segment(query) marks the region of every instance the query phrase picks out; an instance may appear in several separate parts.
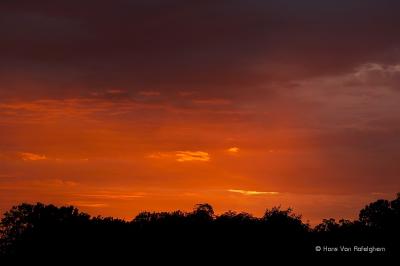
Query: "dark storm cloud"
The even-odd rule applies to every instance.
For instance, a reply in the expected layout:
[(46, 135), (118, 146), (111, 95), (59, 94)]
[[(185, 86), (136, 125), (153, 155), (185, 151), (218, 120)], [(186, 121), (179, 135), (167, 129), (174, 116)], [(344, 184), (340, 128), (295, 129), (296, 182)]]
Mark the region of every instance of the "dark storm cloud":
[[(62, 97), (86, 94), (94, 90), (108, 90), (115, 87), (134, 92), (146, 90), (164, 92), (196, 91), (208, 96), (235, 97), (268, 92), (264, 89), (267, 84), (284, 83), (289, 86), (291, 81), (309, 77), (342, 73), (368, 62), (395, 63), (399, 58), (400, 35), (398, 35), (400, 2), (395, 0), (303, 1), (257, 1), (253, 0), (217, 1), (144, 1), (117, 0), (113, 1), (2, 1), (0, 8), (1, 55), (0, 76), (3, 86), (0, 94), (4, 97), (22, 93), (32, 97)], [(261, 91), (255, 88), (262, 86)], [(27, 82), (31, 86), (23, 86)]]

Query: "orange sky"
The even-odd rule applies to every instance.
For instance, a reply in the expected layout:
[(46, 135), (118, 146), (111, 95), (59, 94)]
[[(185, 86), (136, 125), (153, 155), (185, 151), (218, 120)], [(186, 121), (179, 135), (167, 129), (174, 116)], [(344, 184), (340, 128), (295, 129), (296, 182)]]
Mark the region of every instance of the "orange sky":
[(105, 2), (88, 0), (78, 9), (67, 1), (56, 6), (44, 0), (35, 5), (10, 2), (0, 4), (0, 12), (6, 12), (0, 27), (4, 41), (0, 43), (0, 145), (0, 211), (4, 212), (13, 205), (27, 201), (74, 205), (91, 214), (109, 215), (131, 219), (142, 210), (190, 210), (195, 203), (207, 202), (213, 205), (218, 213), (230, 210), (246, 211), (259, 216), (268, 208), (275, 206), (290, 207), (314, 224), (325, 218), (355, 218), (366, 203), (381, 197), (392, 198), (400, 189), (399, 175), (400, 141), (400, 59), (398, 51), (400, 40), (396, 32), (400, 22), (394, 11), (399, 3), (388, 0), (393, 7), (387, 8), (372, 0), (360, 11), (354, 12), (353, 0), (334, 9), (329, 2), (322, 4), (309, 0), (301, 4), (280, 4), (276, 1), (238, 1), (232, 4), (213, 5), (207, 1), (166, 5), (155, 2), (117, 0), (110, 6)]

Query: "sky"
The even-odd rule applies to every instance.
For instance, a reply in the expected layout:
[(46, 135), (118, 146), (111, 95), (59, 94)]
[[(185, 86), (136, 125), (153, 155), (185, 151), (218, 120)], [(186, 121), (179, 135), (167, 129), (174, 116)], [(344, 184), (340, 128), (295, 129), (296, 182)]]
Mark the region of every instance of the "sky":
[(196, 203), (209, 202), (219, 214), (227, 210), (246, 211), (258, 216), (274, 206), (290, 207), (313, 225), (329, 217), (354, 219), (367, 203), (380, 198), (393, 198), (400, 189), (400, 28), (400, 2), (396, 0), (305, 0), (301, 1), (289, 0), (112, 0), (48, 1), (4, 0), (0, 3), (0, 207), (2, 213), (20, 202), (40, 202), (74, 206), (91, 214), (131, 219), (140, 211), (183, 210), (189, 212)]

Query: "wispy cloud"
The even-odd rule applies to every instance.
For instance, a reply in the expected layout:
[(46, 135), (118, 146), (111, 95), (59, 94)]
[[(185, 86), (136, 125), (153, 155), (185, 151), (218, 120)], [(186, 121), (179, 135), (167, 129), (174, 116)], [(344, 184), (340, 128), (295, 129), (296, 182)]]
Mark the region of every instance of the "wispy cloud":
[(197, 99), (193, 100), (193, 103), (201, 105), (227, 105), (231, 104), (231, 101), (227, 99), (221, 99), (214, 98), (210, 99)]
[(362, 84), (384, 85), (389, 86), (395, 89), (399, 88), (398, 87), (398, 83), (400, 79), (400, 64), (390, 65), (385, 65), (373, 63), (368, 63), (360, 66), (354, 74), (349, 77), (353, 83), (358, 82)]
[(369, 194), (376, 196), (383, 196), (387, 195), (387, 193), (381, 192), (372, 192)]
[(148, 158), (153, 159), (157, 159), (168, 158), (172, 156), (172, 154), (167, 152), (154, 152), (156, 153), (152, 153), (146, 156)]
[(109, 205), (105, 203), (94, 202), (78, 201), (71, 201), (73, 202), (68, 202), (69, 205), (71, 205), (79, 207), (99, 208), (108, 207)]
[(160, 92), (156, 91), (141, 91), (140, 90), (139, 95), (149, 97), (160, 96), (161, 94)]
[(195, 161), (203, 161), (205, 162), (210, 160), (210, 156), (209, 153), (202, 151), (177, 151), (175, 155), (177, 157), (176, 161), (180, 162)]
[(209, 153), (202, 151), (175, 151), (173, 152), (160, 152), (152, 153), (146, 156), (147, 158), (154, 159), (174, 159), (179, 162), (197, 161), (201, 161), (206, 162), (211, 160)]
[(81, 184), (74, 181), (59, 179), (44, 179), (42, 180), (13, 180), (15, 181), (6, 180), (0, 183), (0, 190), (9, 190), (13, 191), (20, 190), (31, 190), (29, 191), (38, 190), (50, 190), (54, 192), (56, 190), (62, 190), (64, 191), (78, 189)]
[(107, 94), (123, 94), (127, 92), (125, 90), (117, 89), (109, 89), (108, 91), (107, 89)]
[(130, 99), (126, 99), (118, 101), (111, 100), (106, 97), (107, 95), (112, 96), (124, 95), (123, 91), (119, 92), (110, 90), (114, 93), (94, 93), (91, 98), (76, 98), (54, 99), (27, 101), (12, 101), (0, 102), (0, 123), (24, 123), (24, 124), (53, 122), (61, 119), (70, 118), (88, 121), (96, 121), (97, 117), (108, 118), (123, 114), (133, 113), (138, 110), (170, 110), (170, 105), (159, 103), (146, 103), (140, 102)]
[(38, 154), (27, 152), (21, 152), (20, 154), (20, 158), (25, 161), (34, 161), (45, 160), (48, 158), (44, 155)]
[(227, 151), (231, 153), (237, 153), (241, 150), (237, 147), (232, 147), (227, 150)]
[(109, 194), (103, 193), (105, 194), (81, 194), (78, 196), (83, 197), (94, 198), (109, 199), (124, 200), (128, 200), (145, 197), (143, 193), (131, 194)]
[(236, 193), (248, 196), (263, 195), (277, 195), (280, 193), (278, 192), (274, 192), (256, 191), (245, 190), (235, 189), (228, 189), (227, 191), (229, 192)]

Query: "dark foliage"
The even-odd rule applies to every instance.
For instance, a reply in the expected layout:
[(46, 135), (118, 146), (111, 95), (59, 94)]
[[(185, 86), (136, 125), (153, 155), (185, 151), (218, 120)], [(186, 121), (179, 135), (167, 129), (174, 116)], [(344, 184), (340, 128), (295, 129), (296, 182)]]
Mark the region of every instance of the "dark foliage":
[(400, 195), (393, 201), (379, 200), (368, 205), (360, 211), (359, 219), (354, 221), (345, 220), (325, 219), (318, 225), (313, 228), (302, 222), (301, 216), (294, 214), (291, 209), (282, 210), (276, 207), (266, 211), (264, 217), (258, 218), (244, 212), (238, 213), (230, 211), (220, 215), (215, 214), (210, 204), (197, 204), (192, 212), (187, 213), (179, 211), (171, 212), (141, 212), (130, 222), (108, 217), (92, 217), (71, 206), (67, 207), (59, 207), (39, 203), (35, 205), (23, 204), (14, 207), (3, 215), (0, 226), (0, 257), (3, 261), (16, 260), (49, 260), (53, 258), (68, 260), (85, 257), (90, 259), (127, 258), (133, 261), (173, 261), (177, 263), (186, 255), (197, 261), (205, 261), (216, 256), (225, 260), (260, 259), (270, 256), (328, 256), (334, 253), (314, 251), (316, 246), (366, 246), (385, 247), (386, 251), (378, 253), (363, 252), (362, 255), (394, 256), (399, 253), (400, 219)]

